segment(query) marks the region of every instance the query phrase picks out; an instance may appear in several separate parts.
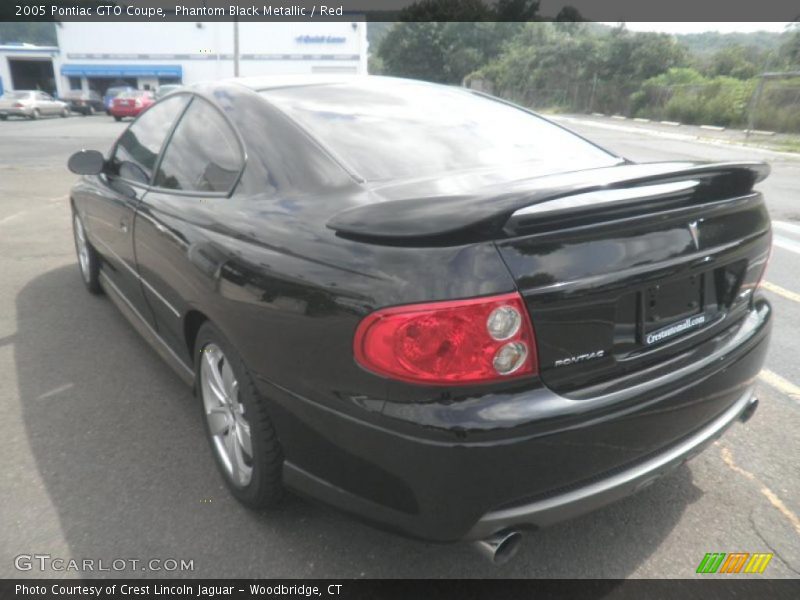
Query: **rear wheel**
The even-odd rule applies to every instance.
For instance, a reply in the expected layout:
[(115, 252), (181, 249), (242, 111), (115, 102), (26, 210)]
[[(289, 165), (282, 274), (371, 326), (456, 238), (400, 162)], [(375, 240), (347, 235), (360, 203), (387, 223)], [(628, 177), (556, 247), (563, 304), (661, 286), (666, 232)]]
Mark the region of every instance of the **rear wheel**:
[(99, 256), (89, 241), (81, 219), (77, 212), (73, 211), (73, 230), (76, 250), (78, 257), (78, 263), (82, 278), (88, 290), (94, 294), (100, 294), (102, 291), (99, 280)]
[(95, 109), (91, 104), (86, 111), (86, 113), (84, 114), (90, 115), (94, 115), (95, 113)]
[(206, 431), (216, 463), (230, 491), (241, 502), (250, 508), (263, 508), (273, 506), (279, 502), (283, 493), (281, 478), (283, 455), (274, 427), (268, 415), (266, 402), (257, 390), (252, 377), (234, 348), (214, 325), (207, 322), (200, 327), (195, 346), (196, 389), (200, 397)]
[(60, 116), (63, 118), (65, 118), (69, 116), (69, 109), (65, 107), (65, 108), (62, 109)]
[(37, 120), (41, 117), (41, 113), (39, 109), (37, 108), (38, 109), (34, 109), (32, 113), (30, 118), (33, 120)]

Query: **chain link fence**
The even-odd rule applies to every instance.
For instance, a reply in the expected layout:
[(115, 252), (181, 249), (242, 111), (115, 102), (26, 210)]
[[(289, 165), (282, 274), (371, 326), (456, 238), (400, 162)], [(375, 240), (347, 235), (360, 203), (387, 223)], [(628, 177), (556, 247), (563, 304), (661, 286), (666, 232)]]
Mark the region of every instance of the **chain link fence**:
[(485, 80), (472, 80), (468, 82), (469, 87), (488, 92), (539, 111), (553, 111), (584, 113), (597, 113), (680, 122), (686, 124), (711, 125), (734, 128), (767, 130), (784, 133), (800, 133), (800, 73), (765, 74), (750, 80), (719, 78), (709, 83), (662, 86), (644, 84), (638, 85), (597, 80), (565, 80), (562, 85), (537, 88), (519, 86), (496, 90)]

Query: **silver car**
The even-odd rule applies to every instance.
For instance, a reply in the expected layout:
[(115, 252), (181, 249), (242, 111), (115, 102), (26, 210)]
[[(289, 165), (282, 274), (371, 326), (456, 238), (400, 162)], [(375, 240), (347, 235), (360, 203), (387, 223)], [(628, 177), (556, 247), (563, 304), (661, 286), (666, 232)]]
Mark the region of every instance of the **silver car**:
[(8, 91), (0, 97), (0, 120), (5, 120), (10, 116), (18, 116), (33, 119), (48, 115), (58, 115), (65, 118), (70, 115), (69, 104), (56, 99), (44, 92), (33, 90)]

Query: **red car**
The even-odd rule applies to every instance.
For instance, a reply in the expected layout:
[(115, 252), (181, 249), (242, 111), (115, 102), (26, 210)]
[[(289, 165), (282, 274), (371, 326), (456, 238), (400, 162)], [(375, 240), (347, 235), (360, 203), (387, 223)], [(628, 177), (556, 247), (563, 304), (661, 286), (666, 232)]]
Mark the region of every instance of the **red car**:
[(125, 117), (136, 117), (155, 102), (154, 93), (151, 91), (137, 90), (124, 92), (113, 99), (110, 109), (110, 113), (116, 121), (120, 121)]

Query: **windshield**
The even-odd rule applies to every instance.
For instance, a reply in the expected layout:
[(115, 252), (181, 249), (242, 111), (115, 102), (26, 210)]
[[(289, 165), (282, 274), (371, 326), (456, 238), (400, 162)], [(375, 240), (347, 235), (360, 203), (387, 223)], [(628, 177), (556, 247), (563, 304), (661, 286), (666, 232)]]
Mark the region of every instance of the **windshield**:
[(529, 163), (536, 163), (536, 172), (553, 172), (615, 165), (619, 159), (573, 134), (541, 118), (509, 105), (459, 89), (411, 81), (366, 78), (362, 81), (328, 85), (302, 86), (262, 90), (262, 95), (282, 109), (367, 180), (382, 180), (409, 177), (422, 177), (451, 171)]

